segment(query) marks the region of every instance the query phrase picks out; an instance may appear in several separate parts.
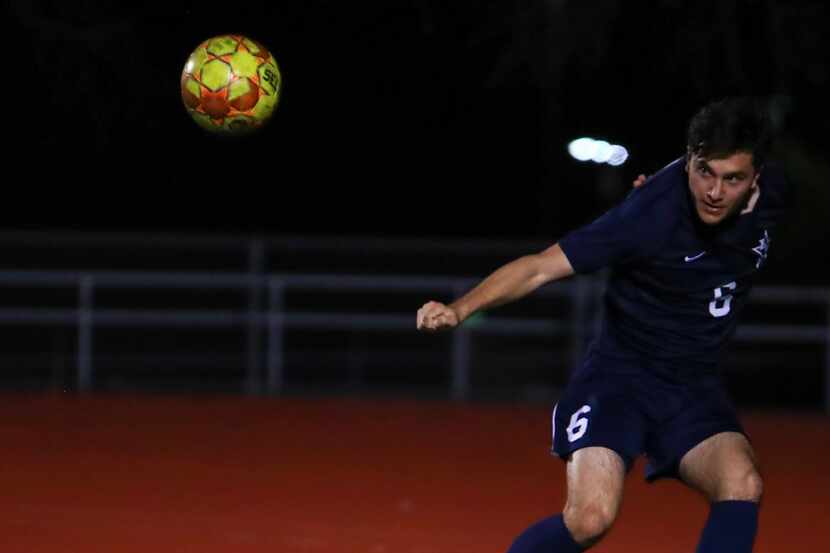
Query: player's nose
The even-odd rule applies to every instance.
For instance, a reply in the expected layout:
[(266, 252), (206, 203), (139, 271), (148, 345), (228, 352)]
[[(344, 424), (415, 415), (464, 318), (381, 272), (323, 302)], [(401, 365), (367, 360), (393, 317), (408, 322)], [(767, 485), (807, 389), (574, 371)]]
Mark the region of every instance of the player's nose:
[(723, 194), (724, 190), (723, 183), (720, 179), (717, 179), (707, 192), (707, 196), (710, 201), (719, 201), (723, 198)]

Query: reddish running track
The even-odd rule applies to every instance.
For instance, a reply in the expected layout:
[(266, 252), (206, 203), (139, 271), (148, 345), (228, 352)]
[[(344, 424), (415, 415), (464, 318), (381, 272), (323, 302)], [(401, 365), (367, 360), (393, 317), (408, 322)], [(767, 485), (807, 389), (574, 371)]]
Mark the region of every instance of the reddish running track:
[[(546, 406), (410, 401), (339, 399), (264, 399), (212, 397), (4, 395), (0, 404), (0, 494), (0, 551), (7, 553), (185, 552), (204, 553), (499, 553), (505, 551), (516, 534), (536, 519), (560, 511), (564, 499), (562, 462), (548, 455), (549, 411)], [(830, 418), (819, 415), (747, 414), (744, 419), (762, 461), (766, 490), (756, 553), (826, 552), (830, 535)], [(693, 552), (708, 509), (702, 499), (675, 482), (643, 483), (640, 463), (629, 476), (621, 517), (597, 552)]]

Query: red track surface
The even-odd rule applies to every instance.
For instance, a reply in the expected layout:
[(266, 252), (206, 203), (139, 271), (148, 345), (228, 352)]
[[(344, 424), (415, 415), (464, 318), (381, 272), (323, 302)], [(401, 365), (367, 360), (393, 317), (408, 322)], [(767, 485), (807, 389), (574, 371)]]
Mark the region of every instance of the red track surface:
[[(503, 553), (517, 533), (537, 519), (560, 511), (563, 503), (563, 463), (548, 456), (549, 413), (546, 407), (403, 401), (264, 399), (208, 397), (5, 395), (0, 403), (0, 551), (7, 553), (183, 552), (356, 553)], [(744, 420), (761, 458), (766, 492), (756, 553), (827, 551), (830, 532), (830, 419), (824, 416), (748, 414)], [(643, 484), (641, 463), (629, 477), (621, 517), (597, 552), (693, 552), (708, 510), (703, 500), (674, 482)]]

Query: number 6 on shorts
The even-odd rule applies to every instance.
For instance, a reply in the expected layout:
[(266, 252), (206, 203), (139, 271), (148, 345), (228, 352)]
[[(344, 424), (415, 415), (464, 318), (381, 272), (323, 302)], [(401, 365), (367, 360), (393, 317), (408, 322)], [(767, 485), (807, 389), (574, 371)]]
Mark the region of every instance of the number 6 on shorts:
[(589, 420), (584, 417), (580, 418), (580, 415), (589, 413), (592, 408), (588, 405), (584, 405), (572, 415), (569, 425), (566, 430), (568, 435), (569, 442), (573, 442), (581, 438), (587, 431)]

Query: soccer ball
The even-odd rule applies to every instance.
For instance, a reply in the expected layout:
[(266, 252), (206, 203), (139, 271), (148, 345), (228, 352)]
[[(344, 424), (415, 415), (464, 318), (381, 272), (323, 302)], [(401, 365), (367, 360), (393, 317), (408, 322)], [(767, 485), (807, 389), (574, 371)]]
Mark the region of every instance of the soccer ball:
[(243, 135), (262, 127), (271, 117), (277, 105), (282, 87), (282, 77), (275, 59), (260, 43), (241, 35), (219, 35), (206, 40), (196, 48), (185, 63), (181, 76), (181, 96), (188, 113), (198, 125), (207, 130), (222, 135)]

